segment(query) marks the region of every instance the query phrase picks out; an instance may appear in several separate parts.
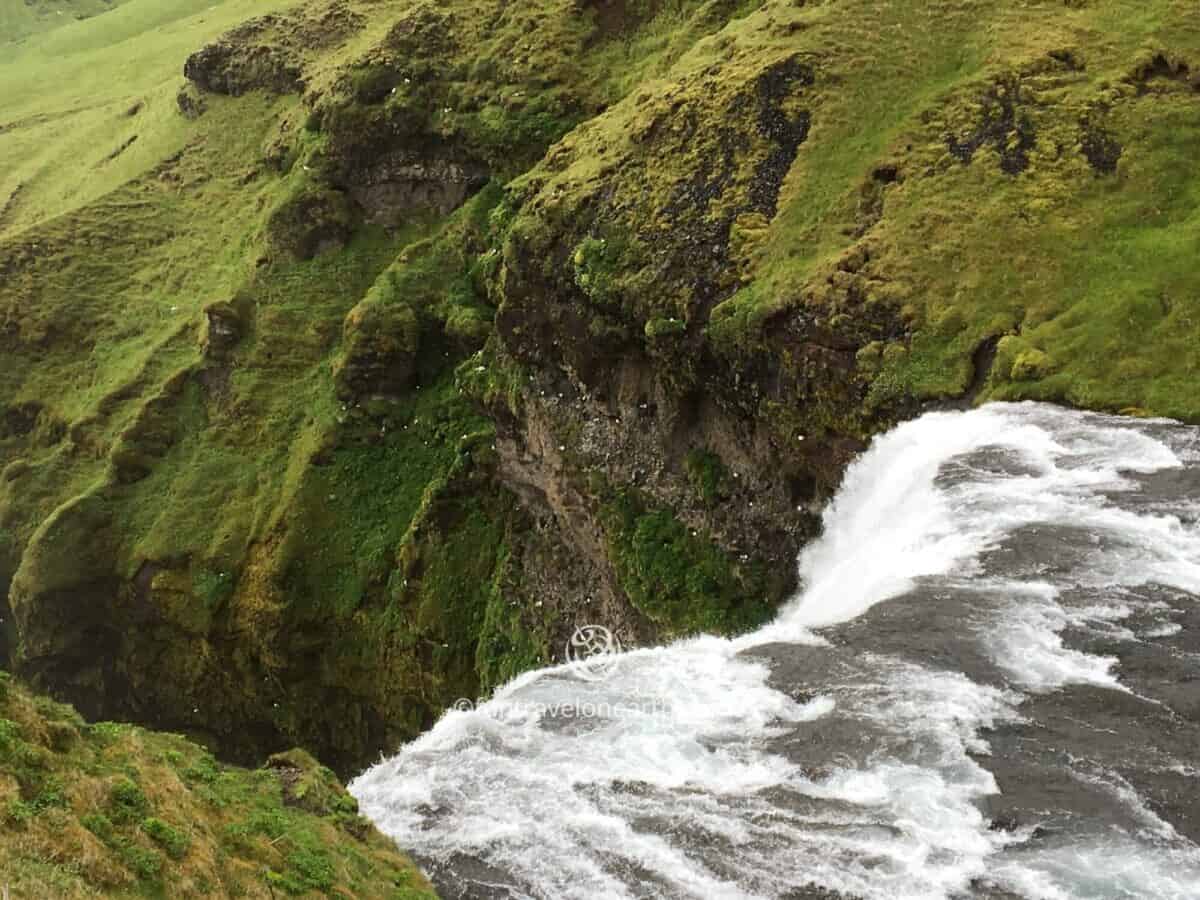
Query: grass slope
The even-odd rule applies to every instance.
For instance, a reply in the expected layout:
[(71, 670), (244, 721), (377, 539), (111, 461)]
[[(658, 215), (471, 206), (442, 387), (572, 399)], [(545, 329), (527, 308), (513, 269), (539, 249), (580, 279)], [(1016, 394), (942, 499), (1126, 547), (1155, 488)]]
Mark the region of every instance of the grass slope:
[[(222, 0), (126, 0), (103, 15), (71, 23), (16, 44), (0, 45), (0, 211), (0, 237), (82, 207), (146, 172), (201, 134), (203, 129), (179, 116), (175, 100), (184, 58), (196, 48), (249, 17), (287, 6), (286, 0)], [(4, 7), (29, 8), (17, 1)]]
[[(864, 347), (854, 375), (870, 394), (865, 404), (841, 412), (840, 428), (866, 435), (894, 410), (963, 394), (973, 377), (972, 358), (983, 342), (1008, 336), (979, 398), (1040, 398), (1111, 410), (1134, 409), (1198, 421), (1197, 282), (1186, 249), (1197, 244), (1197, 111), (1200, 29), (1189, 5), (1178, 0), (996, 3), (992, 1), (765, 3), (684, 53), (661, 80), (651, 80), (573, 134), (521, 182), (524, 206), (515, 228), (529, 257), (511, 260), (522, 284), (541, 260), (586, 266), (591, 239), (617, 235), (600, 296), (595, 282), (587, 289), (593, 309), (625, 305), (650, 333), (672, 318), (705, 329), (708, 344), (726, 356), (753, 355), (777, 338), (780, 321), (808, 318)], [(808, 74), (781, 115), (805, 115), (806, 129), (773, 204), (755, 209), (762, 185), (756, 140), (736, 125), (750, 118), (745, 87), (786, 62)], [(704, 290), (719, 295), (716, 308), (701, 298), (683, 257), (711, 239), (698, 232), (714, 234), (726, 271)], [(686, 222), (687, 250), (678, 249), (682, 197), (697, 208)], [(576, 289), (546, 273), (560, 296)]]
[[(819, 287), (838, 255), (855, 245), (868, 249), (876, 279), (899, 286), (912, 334), (904, 343), (870, 349), (886, 358), (872, 388), (872, 401), (956, 396), (969, 385), (972, 354), (984, 339), (1011, 334), (982, 396), (999, 399), (1046, 398), (1104, 410), (1138, 409), (1200, 421), (1200, 358), (1196, 354), (1197, 281), (1186, 250), (1200, 242), (1200, 179), (1190, 162), (1200, 144), (1196, 73), (1200, 58), (1200, 28), (1184, 2), (1024, 3), (957, 2), (833, 5), (812, 10), (799, 49), (810, 47), (827, 68), (812, 132), (789, 177), (782, 208), (760, 253), (754, 282), (714, 315), (762, 317), (801, 294), (815, 310), (828, 309), (829, 292)], [(984, 128), (990, 134), (967, 163), (953, 155), (949, 139)], [(1091, 165), (1087, 154), (1104, 141), (1120, 151), (1110, 170)], [(860, 239), (865, 191), (878, 193), (878, 219)], [(1012, 368), (1019, 354), (1043, 354), (1041, 366)], [(1019, 171), (1005, 169), (1006, 156), (1023, 138)], [(896, 180), (872, 186), (872, 173), (882, 171)]]
[(219, 765), (205, 749), (180, 737), (113, 723), (86, 724), (71, 708), (32, 694), (0, 671), (0, 859), (5, 887), (15, 897), (89, 898), (346, 896), (397, 900), (435, 897), (421, 874), (359, 815), (355, 802), (327, 771), (300, 750), (274, 757), (268, 766), (254, 771)]
[[(189, 119), (178, 107), (183, 57), (251, 13), (279, 12), (283, 4), (230, 1), (215, 5), (131, 1), (107, 14), (25, 41), (0, 69), (0, 167), (14, 196), (0, 218), (0, 405), (0, 586), (13, 584), (14, 649), (27, 665), (90, 713), (134, 716), (215, 739), (227, 752), (250, 760), (265, 747), (304, 743), (345, 769), (427, 726), (445, 706), (547, 658), (542, 612), (522, 598), (520, 535), (529, 525), (490, 476), (492, 427), (461, 395), (454, 369), (487, 338), (493, 314), (485, 284), (506, 214), (495, 183), (453, 214), (413, 211), (390, 230), (360, 223), (349, 235), (335, 208), (315, 213), (311, 201), (341, 203), (321, 177), (339, 136), (314, 128), (315, 113), (295, 95), (253, 90), (238, 98), (205, 93), (203, 114)], [(462, 0), (452, 18), (474, 36), (493, 21), (487, 42), (457, 46), (420, 140), (466, 142), (491, 160), (536, 159), (580, 114), (618, 95), (624, 69), (605, 82), (575, 65), (584, 48), (596, 60), (635, 53), (647, 68), (678, 54), (668, 37), (696, 3), (673, 4), (659, 17), (647, 12), (645, 33), (595, 41), (593, 23), (562, 0), (503, 14), (497, 3)], [(356, 97), (375, 55), (429, 12), (425, 5), (321, 2), (259, 22), (302, 64), (313, 102), (368, 115)], [(405, 384), (388, 392), (352, 387), (358, 356), (366, 368), (412, 367)], [(553, 24), (539, 33), (555, 71), (509, 50), (527, 37), (530, 14)], [(356, 336), (375, 320), (409, 322), (404, 342)], [(68, 645), (114, 641), (112, 654), (63, 657)], [(327, 225), (336, 246), (312, 257), (299, 246), (324, 240)], [(442, 110), (469, 106), (467, 92), (483, 106), (445, 121)], [(494, 82), (512, 95), (501, 108), (483, 87)], [(223, 326), (235, 332), (226, 346), (212, 336)], [(689, 28), (713, 30), (721, 20), (711, 16)], [(405, 114), (399, 97), (384, 113)], [(92, 550), (74, 552), (86, 534)]]
[(127, 0), (15, 0), (0, 7), (0, 56), (11, 49), (8, 45), (18, 43), (32, 35), (57, 29), (76, 21), (90, 18), (109, 11)]

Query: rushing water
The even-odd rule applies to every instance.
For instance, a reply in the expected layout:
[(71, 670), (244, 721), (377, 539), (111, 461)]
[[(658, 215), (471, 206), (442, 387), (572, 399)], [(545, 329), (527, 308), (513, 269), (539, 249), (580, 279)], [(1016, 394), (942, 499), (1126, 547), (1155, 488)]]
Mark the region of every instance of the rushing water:
[(771, 626), (734, 640), (706, 637), (624, 654), (602, 677), (569, 665), (526, 674), (477, 709), (450, 712), (430, 731), (351, 785), (366, 814), (418, 858), (447, 898), (827, 898), (1200, 898), (1200, 432), (1166, 421), (1132, 421), (1024, 403), (926, 415), (878, 439), (852, 468), (825, 516), (824, 533), (799, 559), (803, 588)]

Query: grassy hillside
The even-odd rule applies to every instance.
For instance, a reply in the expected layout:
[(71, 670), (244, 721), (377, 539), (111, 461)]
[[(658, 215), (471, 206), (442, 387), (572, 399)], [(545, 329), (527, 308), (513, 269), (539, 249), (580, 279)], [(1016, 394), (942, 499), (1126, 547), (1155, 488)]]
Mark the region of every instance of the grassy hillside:
[[(196, 48), (249, 17), (283, 7), (286, 3), (231, 0), (215, 4), (209, 0), (126, 0), (98, 17), (79, 20), (15, 44), (0, 46), (0, 236), (12, 234), (38, 222), (73, 211), (138, 178), (200, 136), (203, 131), (179, 115), (176, 101), (183, 61)], [(4, 8), (35, 9), (18, 0)]]
[[(24, 672), (74, 699), (88, 716), (128, 716), (211, 737), (239, 759), (254, 760), (266, 749), (304, 742), (344, 770), (427, 725), (445, 706), (548, 658), (547, 611), (521, 584), (526, 558), (544, 560), (567, 551), (543, 536), (494, 476), (493, 425), (462, 394), (454, 370), (486, 340), (492, 318), (487, 271), (510, 215), (495, 171), (536, 162), (549, 144), (628, 85), (629, 68), (608, 62), (638, 49), (642, 69), (677, 52), (667, 38), (688, 13), (687, 5), (646, 16), (644, 34), (609, 39), (561, 2), (531, 13), (547, 18), (537, 59), (510, 53), (514, 42), (528, 42), (529, 20), (494, 3), (467, 4), (452, 18), (471, 38), (445, 45), (445, 79), (422, 77), (422, 93), (388, 90), (387, 114), (405, 117), (405, 135), (425, 149), (434, 190), (443, 171), (482, 170), (461, 209), (416, 202), (384, 226), (369, 219), (335, 179), (358, 179), (391, 139), (357, 116), (381, 109), (360, 99), (375, 77), (405, 82), (375, 59), (412, 59), (405, 41), (427, 48), (426, 5), (320, 3), (256, 20), (229, 40), (230, 58), (214, 64), (227, 94), (189, 84), (179, 75), (186, 55), (248, 13), (238, 0), (203, 10), (133, 0), (116, 11), (29, 42), (0, 75), (4, 111), (17, 124), (0, 134), (1, 170), (20, 185), (0, 222), (3, 426), (0, 440), (0, 587), (12, 583), (13, 647)], [(289, 79), (292, 69), (303, 72), (305, 102)], [(721, 23), (711, 15), (693, 24), (700, 33)], [(81, 645), (109, 647), (104, 655), (68, 650)]]
[[(973, 378), (972, 356), (988, 340), (1005, 339), (981, 397), (1050, 399), (1106, 409), (1136, 408), (1193, 420), (1200, 418), (1200, 361), (1194, 345), (1197, 282), (1186, 250), (1198, 240), (1196, 154), (1200, 27), (1183, 3), (955, 2), (768, 4), (685, 55), (665, 83), (652, 84), (578, 131), (559, 154), (566, 164), (531, 174), (525, 228), (537, 247), (534, 259), (566, 259), (586, 236), (606, 229), (622, 235), (623, 251), (608, 279), (611, 305), (633, 305), (644, 323), (665, 315), (705, 330), (716, 353), (745, 358), (784, 338), (788, 321), (818, 322), (814, 342), (860, 352), (849, 364), (868, 391), (865, 404), (852, 399), (843, 408), (872, 431), (886, 406), (961, 395)], [(801, 71), (776, 125), (732, 112), (752, 107), (744, 87), (758, 79), (760, 95), (788, 64)], [(788, 126), (788, 114), (804, 129), (767, 202), (761, 197), (770, 127)], [(716, 275), (698, 287), (680, 243), (701, 241), (699, 224), (717, 239)], [(676, 226), (679, 184), (690, 176), (704, 195), (681, 238)], [(672, 128), (697, 135), (675, 143), (667, 135)]]
[(127, 0), (14, 0), (0, 8), (0, 55), (13, 50), (8, 44), (18, 44), (30, 36), (66, 26), (74, 22), (90, 18), (113, 9)]
[(345, 773), (427, 726), (448, 705), (558, 656), (574, 624), (608, 623), (630, 643), (754, 627), (794, 588), (794, 554), (818, 526), (820, 505), (869, 436), (928, 406), (1026, 397), (1200, 421), (1200, 279), (1192, 262), (1200, 231), (1200, 22), (1184, 0), (810, 0), (534, 0), (312, 0), (306, 3), (128, 0), (110, 11), (0, 48), (0, 592), (10, 599), (8, 651), (17, 670), (95, 717), (132, 719), (203, 737), (241, 761), (300, 744)]
[(5, 887), (14, 898), (159, 897), (350, 897), (410, 900), (435, 896), (419, 872), (357, 813), (356, 803), (327, 771), (300, 750), (273, 757), (265, 768), (252, 771), (221, 766), (206, 750), (182, 738), (113, 723), (85, 724), (72, 709), (32, 694), (0, 672), (0, 863)]

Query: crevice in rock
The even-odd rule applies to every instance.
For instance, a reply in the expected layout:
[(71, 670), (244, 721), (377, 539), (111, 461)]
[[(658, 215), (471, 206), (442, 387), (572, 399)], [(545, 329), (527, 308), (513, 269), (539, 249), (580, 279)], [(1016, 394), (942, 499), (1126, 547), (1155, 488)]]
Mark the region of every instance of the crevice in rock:
[(964, 409), (972, 407), (986, 385), (997, 355), (997, 350), (1001, 335), (993, 335), (986, 338), (977, 346), (972, 355), (972, 377), (962, 396), (955, 402), (954, 407)]

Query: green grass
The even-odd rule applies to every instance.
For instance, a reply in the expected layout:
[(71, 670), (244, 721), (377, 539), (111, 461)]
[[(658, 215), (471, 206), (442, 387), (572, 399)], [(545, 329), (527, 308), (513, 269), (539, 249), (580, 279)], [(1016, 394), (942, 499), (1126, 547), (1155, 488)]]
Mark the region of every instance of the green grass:
[(662, 629), (664, 634), (675, 636), (699, 633), (739, 633), (764, 624), (772, 615), (764, 569), (758, 560), (739, 563), (713, 542), (710, 536), (688, 528), (667, 509), (656, 508), (634, 491), (617, 491), (606, 499), (603, 518), (619, 579), (634, 606)]
[[(530, 377), (576, 375), (608, 397), (616, 369), (622, 388), (705, 397), (764, 440), (786, 447), (788, 477), (833, 483), (848, 447), (928, 400), (961, 395), (981, 341), (1004, 338), (980, 398), (1033, 397), (1200, 419), (1194, 248), (1200, 236), (1196, 91), (1184, 79), (1136, 82), (1157, 50), (1200, 70), (1200, 25), (1184, 0), (1029, 0), (641, 2), (582, 11), (574, 0), (309, 3), (283, 13), (292, 0), (127, 0), (99, 16), (61, 24), (18, 10), (0, 23), (22, 38), (0, 46), (0, 522), (0, 586), (10, 581), (26, 659), (90, 703), (105, 672), (81, 664), (85, 608), (112, 634), (137, 700), (101, 692), (122, 714), (153, 714), (247, 757), (286, 737), (346, 769), (428, 725), (446, 704), (545, 661), (552, 624), (533, 599), (547, 547), (497, 479), (492, 418), (520, 437)], [(575, 431), (562, 427), (563, 479), (592, 499), (613, 570), (632, 604), (661, 635), (753, 627), (783, 588), (717, 544), (727, 472), (712, 451), (693, 451), (656, 498), (615, 482), (600, 498), (583, 486)], [(186, 56), (250, 15), (281, 13), (263, 36), (304, 69), (305, 95), (205, 96), (205, 114), (186, 119), (176, 106)], [(391, 231), (367, 223), (338, 188), (374, 179), (399, 151), (443, 155), (492, 177), (458, 212), (407, 211)], [(104, 808), (134, 871), (169, 865), (180, 818), (153, 808), (122, 814)], [(299, 840), (266, 865), (279, 890), (324, 889), (329, 870), (318, 846)], [(6, 808), (13, 823), (54, 811), (59, 788), (30, 771), (29, 789)], [(1088, 167), (1084, 123), (1123, 153), (1110, 173)], [(1031, 144), (998, 125), (1014, 84)], [(244, 836), (284, 834), (274, 814), (230, 824)], [(680, 416), (688, 447), (721, 440)], [(197, 789), (218, 791), (219, 775), (196, 758)], [(336, 6), (350, 18), (335, 40), (323, 13)], [(1023, 172), (1004, 170), (1017, 144), (1029, 156)], [(698, 497), (685, 523), (669, 503)], [(336, 246), (307, 260), (323, 236)], [(970, 160), (956, 147), (978, 135)]]
[(198, 897), (218, 895), (263, 898), (278, 897), (277, 888), (294, 897), (333, 894), (404, 900), (435, 896), (413, 865), (357, 814), (356, 804), (331, 775), (300, 750), (274, 757), (269, 768), (251, 770), (219, 765), (205, 749), (180, 737), (109, 723), (88, 726), (71, 709), (36, 696), (4, 675), (4, 695), (0, 704), (0, 774), (0, 861), (13, 896), (52, 896), (66, 900), (87, 897)]
[(74, 22), (96, 16), (111, 10), (127, 0), (18, 0), (0, 7), (0, 55), (14, 51), (9, 45), (19, 43), (33, 35), (68, 26)]
[[(0, 218), (0, 238), (96, 201), (201, 137), (207, 122), (190, 122), (178, 114), (175, 98), (182, 84), (182, 61), (193, 51), (246, 18), (289, 6), (289, 0), (222, 0), (127, 0), (104, 15), (67, 25), (16, 44), (0, 45), (0, 210), (20, 187), (8, 213)], [(105, 159), (134, 136), (137, 140), (113, 160)]]
[[(603, 297), (609, 311), (592, 335), (647, 334), (647, 352), (662, 358), (681, 391), (696, 385), (686, 355), (676, 360), (657, 346), (659, 320), (700, 321), (710, 346), (735, 366), (779, 352), (767, 322), (814, 320), (864, 350), (857, 380), (870, 394), (864, 405), (855, 384), (836, 386), (789, 350), (779, 361), (810, 393), (795, 412), (811, 429), (846, 431), (860, 437), (918, 401), (962, 394), (972, 378), (971, 358), (982, 340), (1016, 330), (1049, 361), (1033, 375), (994, 377), (979, 397), (1036, 397), (1113, 410), (1134, 407), (1193, 420), (1200, 418), (1191, 319), (1196, 286), (1181, 248), (1196, 242), (1196, 174), (1183, 162), (1195, 152), (1194, 87), (1184, 78), (1138, 84), (1133, 74), (1158, 52), (1195, 70), (1200, 28), (1179, 2), (1020, 3), (1014, 6), (979, 0), (879, 3), (855, 0), (836, 4), (765, 3), (674, 57), (674, 64), (576, 131), (518, 185), (524, 200), (507, 266), (561, 296)], [(721, 115), (722, 109), (751, 109), (748, 86), (771, 66), (790, 58), (811, 69), (811, 84), (789, 89), (784, 114), (808, 114), (811, 125), (780, 187), (777, 213), (768, 221), (749, 211), (748, 180), (759, 160), (751, 113)], [(1020, 84), (1019, 112), (1034, 134), (1025, 171), (1003, 171), (996, 151), (1016, 133), (991, 135), (967, 165), (950, 153), (951, 143), (981, 127), (984, 97), (999, 84)], [(699, 227), (734, 219), (728, 263), (706, 285), (719, 301), (709, 313), (695, 294), (694, 249), (713, 239)], [(1112, 174), (1094, 172), (1084, 157), (1084, 122), (1095, 121), (1124, 151)], [(692, 181), (706, 199), (690, 219), (678, 219), (679, 187)], [(639, 251), (608, 260), (595, 252), (605, 234), (618, 234)], [(707, 116), (712, 119), (688, 141), (681, 134)], [(563, 277), (564, 256), (574, 265), (573, 278)]]

